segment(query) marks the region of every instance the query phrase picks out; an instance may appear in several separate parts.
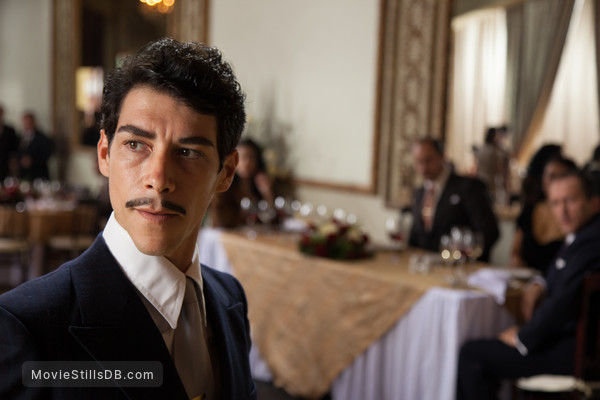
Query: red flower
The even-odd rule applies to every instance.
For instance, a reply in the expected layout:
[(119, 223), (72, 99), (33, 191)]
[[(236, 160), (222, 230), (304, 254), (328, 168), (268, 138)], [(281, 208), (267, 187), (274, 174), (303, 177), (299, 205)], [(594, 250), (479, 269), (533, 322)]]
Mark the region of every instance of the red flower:
[(315, 245), (315, 254), (322, 257), (326, 257), (328, 255), (328, 251), (327, 248), (324, 244), (320, 243)]

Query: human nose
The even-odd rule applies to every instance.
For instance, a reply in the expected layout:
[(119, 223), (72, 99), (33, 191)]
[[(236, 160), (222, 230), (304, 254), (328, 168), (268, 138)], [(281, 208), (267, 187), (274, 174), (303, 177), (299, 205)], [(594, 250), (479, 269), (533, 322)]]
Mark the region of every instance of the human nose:
[(147, 161), (147, 169), (145, 181), (145, 185), (146, 189), (154, 190), (158, 193), (171, 192), (175, 189), (175, 183), (172, 177), (171, 167), (169, 159), (166, 154), (160, 152), (154, 151)]

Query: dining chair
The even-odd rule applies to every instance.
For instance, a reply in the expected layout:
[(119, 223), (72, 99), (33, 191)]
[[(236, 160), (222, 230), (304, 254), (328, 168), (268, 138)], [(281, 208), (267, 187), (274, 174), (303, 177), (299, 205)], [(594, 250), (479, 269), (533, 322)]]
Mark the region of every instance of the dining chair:
[(517, 389), (518, 399), (581, 399), (600, 399), (600, 270), (586, 274), (582, 284), (582, 301), (580, 315), (577, 323), (576, 334), (575, 365), (573, 376), (540, 375), (518, 379), (515, 384)]
[(76, 257), (89, 247), (95, 239), (97, 232), (98, 206), (96, 202), (80, 202), (74, 210), (68, 232), (63, 234), (56, 234), (49, 237), (47, 244), (50, 250), (54, 252), (62, 253), (61, 261), (65, 261)]
[(28, 271), (29, 245), (27, 238), (29, 224), (28, 223), (28, 216), (23, 203), (14, 204), (10, 203), (0, 204), (0, 257), (2, 260), (2, 265), (11, 268), (17, 263), (22, 274), (20, 278), (21, 283), (27, 280)]

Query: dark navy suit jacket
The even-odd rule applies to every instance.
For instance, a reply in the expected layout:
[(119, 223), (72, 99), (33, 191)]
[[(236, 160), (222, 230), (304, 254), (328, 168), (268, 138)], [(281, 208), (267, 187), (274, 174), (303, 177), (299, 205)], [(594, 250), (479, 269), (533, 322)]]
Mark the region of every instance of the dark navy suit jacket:
[(433, 251), (439, 250), (441, 236), (449, 233), (453, 226), (461, 226), (468, 227), (475, 232), (481, 232), (484, 237), (484, 250), (480, 259), (488, 261), (490, 251), (499, 236), (499, 230), (496, 218), (490, 204), (490, 198), (486, 191), (485, 185), (480, 180), (461, 176), (451, 173), (437, 203), (431, 231), (426, 232), (421, 216), (421, 212), (423, 204), (424, 188), (420, 188), (415, 192), (412, 211), (414, 218), (409, 240), (411, 246), (422, 248)]
[(548, 347), (561, 340), (568, 338), (574, 339), (581, 302), (580, 291), (584, 277), (588, 272), (600, 270), (600, 216), (596, 216), (578, 231), (573, 242), (568, 245), (564, 245), (559, 251), (554, 261), (548, 266), (546, 278), (547, 287), (546, 296), (540, 307), (536, 309), (530, 321), (523, 325), (519, 332), (519, 339), (527, 348), (529, 352), (534, 352)]
[[(28, 282), (0, 296), (0, 399), (15, 399), (187, 399), (186, 393), (163, 339), (132, 283), (125, 276), (100, 235), (89, 249), (79, 257), (47, 275)], [(256, 389), (251, 377), (248, 357), (250, 346), (249, 328), (246, 299), (241, 285), (231, 276), (203, 266), (202, 273), (207, 314), (218, 356), (218, 385), (222, 399), (256, 399)], [(163, 386), (156, 388), (131, 388), (114, 386), (110, 388), (26, 388), (22, 385), (21, 368), (24, 361), (56, 361), (159, 361), (163, 366)]]

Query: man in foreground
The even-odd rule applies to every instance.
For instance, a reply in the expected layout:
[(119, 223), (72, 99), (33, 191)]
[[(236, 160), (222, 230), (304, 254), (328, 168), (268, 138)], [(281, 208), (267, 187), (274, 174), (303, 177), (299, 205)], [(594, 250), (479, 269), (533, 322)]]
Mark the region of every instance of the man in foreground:
[[(171, 39), (163, 39), (148, 45), (108, 76), (103, 93), (101, 135), (97, 148), (100, 172), (109, 179), (110, 200), (114, 211), (103, 232), (84, 254), (42, 278), (31, 281), (0, 297), (0, 398), (103, 399), (149, 398), (172, 399), (256, 399), (255, 386), (250, 375), (248, 356), (250, 345), (247, 305), (242, 287), (233, 277), (200, 265), (196, 248), (196, 240), (206, 209), (214, 194), (229, 188), (238, 161), (237, 146), (245, 121), (244, 97), (229, 65), (223, 61), (218, 50), (193, 43), (180, 43)], [(162, 382), (132, 388), (127, 381), (112, 379), (108, 388), (91, 379), (91, 386), (28, 388), (21, 381), (29, 377), (26, 361), (95, 361), (105, 369), (113, 361), (158, 362), (162, 367)]]
[[(500, 333), (496, 339), (470, 341), (463, 346), (459, 357), (457, 399), (495, 399), (500, 379), (505, 378), (511, 379), (541, 374), (572, 374), (574, 366), (575, 331), (581, 299), (580, 290), (583, 278), (587, 272), (600, 269), (600, 219), (598, 215), (600, 200), (592, 194), (589, 182), (578, 170), (567, 172), (551, 181), (547, 194), (552, 212), (566, 237), (564, 244), (548, 269), (545, 282), (530, 283), (523, 296), (522, 309), (526, 323), (521, 327), (513, 326)], [(534, 310), (534, 306), (545, 294), (540, 307)]]
[(413, 144), (412, 154), (418, 174), (424, 179), (423, 186), (416, 191), (413, 203), (413, 214), (414, 218), (409, 240), (409, 245), (433, 251), (439, 251), (441, 236), (450, 233), (452, 227), (468, 227), (474, 232), (480, 232), (483, 236), (484, 242), (481, 260), (487, 261), (492, 247), (499, 236), (499, 231), (496, 218), (490, 204), (490, 199), (486, 191), (485, 185), (479, 180), (460, 176), (454, 173), (451, 167), (445, 160), (442, 145), (439, 141), (431, 138), (422, 138)]

